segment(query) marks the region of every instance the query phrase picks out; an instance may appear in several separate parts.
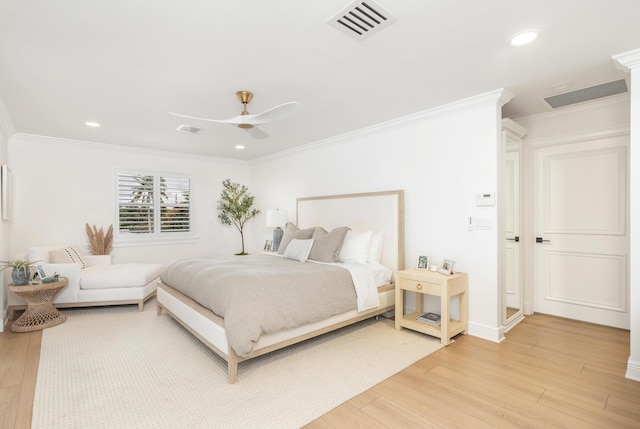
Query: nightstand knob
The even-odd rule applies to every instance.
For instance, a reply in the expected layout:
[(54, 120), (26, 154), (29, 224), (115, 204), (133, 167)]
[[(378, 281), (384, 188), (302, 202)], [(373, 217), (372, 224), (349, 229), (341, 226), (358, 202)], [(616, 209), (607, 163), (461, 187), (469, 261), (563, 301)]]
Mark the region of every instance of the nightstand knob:
[(417, 287), (418, 290), (422, 290), (422, 285), (418, 283), (416, 287)]

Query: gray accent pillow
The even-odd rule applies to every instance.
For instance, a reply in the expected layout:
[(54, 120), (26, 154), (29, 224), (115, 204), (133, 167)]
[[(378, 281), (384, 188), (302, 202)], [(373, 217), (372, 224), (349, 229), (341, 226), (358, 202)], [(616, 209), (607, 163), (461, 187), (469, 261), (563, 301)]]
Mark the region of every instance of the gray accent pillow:
[(314, 240), (312, 248), (308, 259), (323, 262), (339, 262), (338, 256), (346, 235), (350, 228), (345, 226), (346, 227), (339, 227), (327, 232), (324, 229), (316, 228), (312, 237)]
[(314, 232), (317, 228), (310, 228), (301, 230), (294, 224), (290, 222), (287, 222), (284, 229), (284, 234), (278, 249), (278, 254), (284, 254), (284, 252), (289, 243), (294, 239), (311, 239)]

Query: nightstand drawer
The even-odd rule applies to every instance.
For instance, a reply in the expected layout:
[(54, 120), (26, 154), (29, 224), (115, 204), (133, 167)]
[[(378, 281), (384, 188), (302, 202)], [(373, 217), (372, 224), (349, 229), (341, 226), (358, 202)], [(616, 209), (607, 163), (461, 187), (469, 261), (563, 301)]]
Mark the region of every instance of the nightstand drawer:
[(435, 283), (431, 283), (423, 280), (405, 279), (404, 277), (400, 283), (403, 290), (432, 294), (440, 294), (441, 288), (441, 284)]

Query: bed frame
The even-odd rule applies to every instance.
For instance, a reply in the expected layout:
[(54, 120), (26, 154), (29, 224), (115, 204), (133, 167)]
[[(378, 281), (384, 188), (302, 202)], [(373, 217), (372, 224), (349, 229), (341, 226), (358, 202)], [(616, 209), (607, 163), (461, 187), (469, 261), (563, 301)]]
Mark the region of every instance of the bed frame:
[(161, 282), (157, 290), (157, 312), (160, 316), (163, 311), (167, 313), (207, 346), (227, 362), (229, 383), (235, 383), (237, 379), (238, 363), (323, 334), (394, 309), (395, 279), (398, 271), (404, 269), (404, 259), (403, 190), (302, 198), (297, 198), (297, 225), (302, 229), (315, 226), (322, 226), (329, 230), (335, 227), (348, 225), (357, 233), (369, 230), (384, 231), (384, 244), (381, 262), (393, 271), (391, 284), (378, 288), (380, 307), (359, 313), (355, 310), (334, 316), (328, 319), (288, 330), (262, 336), (255, 345), (250, 357), (246, 358), (238, 356), (228, 343), (224, 328), (224, 320), (182, 293)]

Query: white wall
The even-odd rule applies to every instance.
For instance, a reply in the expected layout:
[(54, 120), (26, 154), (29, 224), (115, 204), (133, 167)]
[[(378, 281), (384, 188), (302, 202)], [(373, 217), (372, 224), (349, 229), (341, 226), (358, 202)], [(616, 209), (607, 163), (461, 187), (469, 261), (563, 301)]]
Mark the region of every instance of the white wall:
[(640, 182), (640, 140), (640, 86), (640, 49), (613, 57), (621, 64), (622, 68), (631, 74), (631, 91), (630, 138), (630, 210), (630, 229), (631, 233), (630, 242), (630, 320), (631, 329), (630, 340), (630, 354), (627, 364), (626, 377), (640, 382), (640, 232)]
[[(403, 189), (405, 201), (405, 267), (414, 267), (418, 254), (429, 254), (436, 262), (445, 258), (456, 260), (455, 270), (469, 272), (470, 333), (497, 341), (500, 320), (498, 307), (497, 207), (475, 207), (476, 193), (496, 192), (497, 188), (500, 133), (500, 109), (496, 99), (500, 94), (496, 92), (490, 102), (483, 96), (393, 122), (302, 149), (251, 163), (251, 188), (269, 208), (288, 209), (291, 219), (295, 220), (295, 202), (298, 197)], [(492, 230), (468, 232), (467, 226), (470, 215), (490, 219)], [(262, 236), (255, 234), (254, 248), (260, 247), (270, 232), (256, 224), (263, 231)]]
[(112, 252), (113, 262), (156, 262), (165, 263), (180, 257), (226, 254), (240, 251), (239, 233), (232, 227), (221, 225), (217, 218), (216, 204), (222, 188), (222, 181), (227, 178), (248, 185), (249, 169), (248, 163), (175, 153), (127, 148), (118, 146), (17, 134), (8, 142), (14, 181), (14, 218), (10, 234), (10, 252), (12, 256), (25, 252), (28, 246), (64, 243), (87, 245), (85, 223), (105, 228), (114, 223), (115, 208), (114, 193), (114, 171), (119, 168), (176, 173), (191, 175), (194, 222), (198, 240), (192, 243), (146, 246), (120, 246), (116, 242)]
[[(8, 164), (8, 138), (13, 132), (13, 127), (10, 119), (7, 113), (2, 99), (0, 97), (0, 165), (4, 164)], [(5, 261), (10, 259), (9, 252), (9, 234), (11, 222), (0, 219), (0, 259)], [(8, 280), (9, 270), (5, 270), (0, 275), (0, 314), (2, 322), (7, 320), (7, 285), (11, 282)], [(4, 323), (0, 323), (0, 332), (4, 331)]]
[[(630, 180), (631, 198), (630, 205), (631, 231), (636, 233), (631, 237), (630, 252), (630, 264), (631, 268), (630, 279), (631, 325), (630, 354), (628, 361), (627, 377), (640, 381), (640, 232), (640, 185), (640, 155), (638, 151), (640, 147), (640, 89), (636, 88), (631, 95), (631, 155), (630, 166), (631, 176)], [(640, 84), (640, 63), (632, 69), (632, 81)]]
[(632, 80), (636, 85), (636, 90), (632, 89), (631, 100), (631, 155), (630, 166), (631, 176), (630, 180), (631, 198), (630, 203), (631, 231), (636, 233), (631, 236), (630, 251), (630, 265), (631, 269), (630, 278), (631, 326), (630, 355), (628, 362), (627, 377), (640, 381), (640, 232), (640, 184), (640, 137), (640, 89), (637, 85), (640, 81), (640, 62), (639, 64), (640, 51), (636, 51), (636, 63), (632, 70)]

